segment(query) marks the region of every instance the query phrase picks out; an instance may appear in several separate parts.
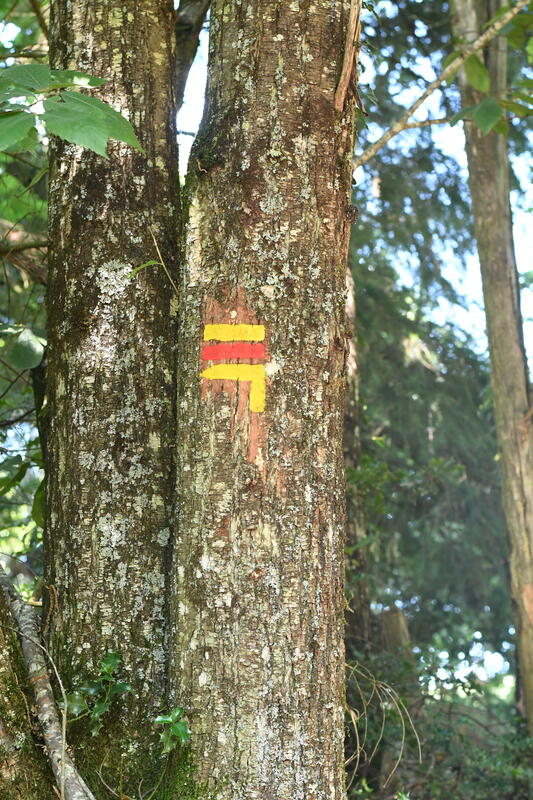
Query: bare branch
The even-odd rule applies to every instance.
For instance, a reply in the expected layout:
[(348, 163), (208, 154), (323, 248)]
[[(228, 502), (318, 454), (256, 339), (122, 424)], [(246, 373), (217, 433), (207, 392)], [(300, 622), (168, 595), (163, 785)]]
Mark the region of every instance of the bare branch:
[(6, 427), (10, 427), (14, 425), (23, 420), (35, 411), (35, 408), (32, 408), (17, 416), (11, 419), (4, 420), (0, 420), (0, 428)]
[(405, 125), (404, 130), (409, 129), (413, 129), (448, 123), (451, 121), (452, 117), (447, 117), (443, 118), (433, 119), (428, 119), (421, 121), (412, 122)]
[(30, 0), (30, 4), (35, 14), (42, 31), (46, 39), (49, 40), (49, 30), (48, 25), (44, 17), (40, 4), (39, 0)]
[[(354, 160), (353, 165), (354, 169), (365, 164), (395, 136), (409, 126), (408, 120), (423, 103), (445, 80), (453, 75), (471, 55), (483, 47), (523, 8), (528, 4), (529, 0), (519, 0), (516, 4), (498, 19), (459, 56), (452, 61), (405, 112), (400, 119), (360, 156)], [(421, 127), (420, 124), (412, 127)]]
[(38, 264), (36, 260), (25, 254), (16, 254), (4, 256), (9, 262), (13, 266), (26, 274), (36, 283), (46, 286), (48, 276), (48, 272), (46, 268), (39, 264)]
[(45, 655), (45, 649), (40, 642), (40, 635), (38, 619), (33, 608), (25, 603), (15, 590), (2, 567), (0, 567), (0, 584), (5, 596), (21, 637), (21, 643), (30, 683), (34, 693), (37, 716), (41, 726), (46, 749), (57, 784), (60, 789), (60, 796), (66, 800), (95, 800), (93, 795), (77, 771), (67, 751), (63, 724), (60, 719), (49, 678)]
[(0, 247), (0, 256), (4, 256), (9, 255), (14, 252), (18, 252), (30, 249), (46, 248), (48, 245), (48, 240), (36, 240), (34, 241), (25, 241), (15, 244), (7, 245), (9, 246)]

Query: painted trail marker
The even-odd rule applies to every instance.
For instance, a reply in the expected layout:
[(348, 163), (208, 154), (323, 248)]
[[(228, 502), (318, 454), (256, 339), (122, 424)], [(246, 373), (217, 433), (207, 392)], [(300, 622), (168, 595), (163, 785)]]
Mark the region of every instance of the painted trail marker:
[[(203, 342), (217, 341), (217, 344), (202, 344), (201, 361), (219, 361), (243, 359), (264, 359), (266, 354), (264, 342), (266, 328), (262, 325), (242, 324), (206, 324), (204, 328)], [(201, 377), (208, 380), (225, 380), (250, 382), (250, 410), (257, 413), (263, 412), (265, 408), (266, 387), (265, 370), (264, 364), (238, 364), (226, 362), (214, 365), (201, 372)]]

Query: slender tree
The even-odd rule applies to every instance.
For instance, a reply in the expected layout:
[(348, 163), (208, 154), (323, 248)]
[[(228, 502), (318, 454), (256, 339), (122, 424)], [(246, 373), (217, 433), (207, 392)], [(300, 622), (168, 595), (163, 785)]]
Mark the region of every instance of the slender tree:
[(212, 6), (208, 86), (204, 118), (192, 152), (187, 187), (188, 210), (186, 266), (183, 285), (178, 402), (178, 540), (174, 556), (173, 649), (179, 698), (189, 711), (198, 779), (205, 780), (225, 799), (332, 800), (344, 797), (344, 685), (343, 620), (344, 472), (342, 446), (346, 354), (345, 277), (350, 218), (353, 100), (348, 83), (353, 65), (358, 3), (319, 0), (313, 4), (216, 0)]
[[(471, 196), (481, 272), (491, 361), (493, 397), (503, 476), (503, 499), (510, 544), (510, 567), (513, 602), (515, 610), (519, 675), (519, 706), (527, 718), (529, 732), (533, 736), (533, 436), (531, 399), (526, 357), (524, 348), (518, 277), (514, 250), (509, 193), (509, 166), (507, 140), (496, 131), (484, 136), (477, 125), (466, 121), (465, 129)], [(455, 35), (463, 41), (479, 35), (485, 24), (504, 4), (498, 0), (453, 0)], [(499, 37), (490, 43), (483, 56), (491, 81), (490, 93), (501, 100), (507, 86), (507, 60), (506, 39)], [(461, 80), (463, 105), (470, 106), (481, 100), (483, 95), (471, 87), (463, 76)]]
[[(88, 724), (75, 725), (71, 737), (79, 746), (79, 770), (103, 793), (94, 774), (98, 769), (108, 784), (133, 794), (141, 779), (158, 774), (152, 720), (166, 699), (166, 593), (171, 510), (174, 360), (170, 304), (176, 260), (177, 176), (174, 115), (174, 13), (170, 0), (123, 4), (110, 0), (76, 3), (54, 0), (51, 7), (51, 65), (58, 69), (75, 68), (108, 80), (98, 94), (133, 123), (146, 154), (119, 143), (110, 144), (107, 158), (60, 140), (53, 142), (50, 162), (47, 404), (49, 425), (46, 433), (48, 514), (45, 537), (46, 600), (45, 631), (54, 658), (68, 690), (98, 673), (98, 662), (110, 651), (120, 651), (131, 693), (123, 699), (121, 714), (107, 722), (98, 737), (92, 737)], [(132, 270), (150, 260), (159, 261), (157, 246), (166, 269), (153, 263), (131, 278)]]

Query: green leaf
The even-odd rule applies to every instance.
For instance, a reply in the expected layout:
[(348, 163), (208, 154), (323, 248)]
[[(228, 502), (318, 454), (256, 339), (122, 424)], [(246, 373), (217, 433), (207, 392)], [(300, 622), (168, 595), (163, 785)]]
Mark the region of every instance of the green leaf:
[(169, 714), (165, 715), (159, 715), (155, 720), (155, 724), (170, 724), (176, 722), (181, 719), (184, 713), (184, 709), (180, 706), (176, 706), (171, 710)]
[(526, 41), (526, 34), (525, 30), (515, 24), (514, 24), (511, 29), (506, 35), (507, 40), (510, 46), (516, 49), (521, 49)]
[(84, 697), (78, 692), (80, 691), (76, 691), (71, 693), (67, 694), (67, 711), (70, 716), (76, 717), (87, 710), (88, 710), (87, 704)]
[(157, 265), (162, 266), (161, 262), (156, 260), (150, 260), (133, 269), (129, 274), (129, 278), (131, 279), (140, 271), (149, 266), (153, 265)]
[(90, 681), (78, 687), (78, 691), (83, 694), (90, 697), (95, 697), (104, 693), (104, 689), (101, 683), (97, 681)]
[(469, 83), (475, 90), (484, 93), (488, 93), (490, 89), (490, 77), (487, 69), (476, 54), (474, 54), (468, 58), (464, 65), (466, 76)]
[(500, 119), (496, 124), (493, 129), (493, 131), (505, 137), (507, 137), (509, 133), (509, 122), (505, 119)]
[(120, 114), (99, 99), (75, 92), (63, 91), (59, 97), (51, 97), (44, 101), (45, 112), (41, 117), (49, 132), (78, 145), (84, 146), (105, 157), (108, 139), (118, 139), (145, 153), (130, 123)]
[(453, 61), (461, 55), (460, 51), (454, 50), (449, 54), (447, 55), (442, 64), (442, 70), (446, 69)]
[(67, 86), (76, 86), (88, 88), (98, 87), (106, 83), (106, 79), (99, 78), (76, 70), (52, 70), (53, 79), (56, 85)]
[(95, 720), (105, 714), (108, 710), (110, 705), (108, 701), (104, 700), (100, 700), (95, 703), (91, 711), (91, 717)]
[[(53, 77), (52, 72), (48, 66), (39, 64), (22, 65), (18, 64), (7, 68), (0, 70), (0, 88), (11, 87), (18, 90), (22, 89), (37, 93), (46, 89), (53, 83)], [(24, 92), (19, 91), (18, 94), (24, 94)], [(12, 95), (16, 97), (16, 92)]]
[(174, 720), (173, 720), (172, 716), (168, 715), (159, 715), (154, 719), (155, 724), (169, 724), (173, 723)]
[(122, 659), (119, 653), (115, 652), (108, 652), (105, 656), (100, 663), (100, 667), (101, 671), (107, 675), (112, 675), (118, 667), (122, 662)]
[(470, 116), (476, 107), (477, 106), (466, 106), (462, 108), (455, 114), (454, 114), (450, 120), (450, 125), (453, 126), (458, 122)]
[(0, 480), (0, 496), (7, 494), (9, 491), (20, 483), (24, 477), (30, 465), (28, 461), (23, 461), (22, 456), (16, 456), (5, 459), (0, 466), (0, 470), (8, 474)]
[(166, 728), (160, 733), (160, 738), (163, 745), (162, 753), (164, 754), (170, 752), (176, 748), (178, 741), (171, 733), (170, 729)]
[(526, 45), (526, 50), (528, 61), (528, 63), (532, 64), (533, 62), (533, 36), (528, 42), (527, 47)]
[(44, 351), (44, 347), (40, 340), (33, 333), (30, 329), (24, 328), (17, 338), (10, 350), (7, 358), (11, 366), (20, 371), (33, 368), (39, 365), (42, 359)]
[(22, 111), (16, 111), (0, 116), (0, 150), (5, 150), (25, 138), (34, 125), (35, 119), (33, 114)]
[(190, 739), (191, 733), (187, 721), (179, 721), (171, 725), (170, 731), (179, 741), (182, 744), (186, 742)]
[(31, 514), (32, 518), (37, 525), (44, 528), (45, 524), (46, 508), (46, 500), (45, 481), (43, 479), (36, 490), (33, 501)]
[(126, 694), (132, 691), (132, 687), (129, 683), (125, 682), (118, 682), (110, 686), (109, 692), (109, 698), (111, 699), (116, 696), (121, 696)]
[(497, 101), (492, 97), (485, 97), (476, 107), (473, 112), (473, 119), (484, 134), (489, 133), (503, 116), (503, 110)]
[(533, 108), (523, 104), (512, 101), (502, 101), (501, 106), (506, 110), (512, 114), (521, 118), (523, 118), (533, 114)]
[(531, 94), (527, 94), (523, 92), (514, 92), (512, 95), (513, 98), (516, 98), (521, 100), (525, 103), (529, 105), (533, 104), (533, 97)]
[(77, 86), (84, 87), (96, 87), (106, 83), (105, 79), (98, 78), (76, 70), (51, 70), (48, 66), (40, 64), (33, 64), (25, 65), (17, 64), (0, 71), (0, 89), (7, 92), (9, 96), (15, 96), (29, 92), (37, 94), (60, 88)]
[(21, 326), (8, 323), (4, 324), (0, 324), (0, 336), (4, 336), (13, 334), (21, 332)]
[(99, 717), (96, 718), (92, 720), (90, 730), (91, 728), (91, 736), (96, 737), (99, 733), (103, 726), (103, 724)]

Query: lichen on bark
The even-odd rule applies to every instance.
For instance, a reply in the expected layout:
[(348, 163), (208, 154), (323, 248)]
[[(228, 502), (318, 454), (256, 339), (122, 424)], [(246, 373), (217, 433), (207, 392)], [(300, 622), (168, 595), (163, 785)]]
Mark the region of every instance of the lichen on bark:
[(173, 483), (174, 379), (174, 334), (170, 311), (172, 287), (163, 268), (151, 265), (131, 278), (131, 270), (149, 260), (158, 260), (155, 239), (171, 276), (176, 273), (177, 168), (173, 95), (174, 19), (172, 0), (147, 0), (137, 4), (100, 0), (75, 3), (56, 0), (51, 5), (52, 67), (80, 69), (108, 80), (97, 93), (132, 122), (147, 155), (116, 142), (109, 144), (107, 161), (87, 150), (59, 141), (53, 142), (50, 169), (50, 246), (48, 300), (49, 342), (47, 384), (50, 421), (48, 440), (48, 516), (46, 532), (46, 583), (54, 587), (45, 615), (49, 643), (67, 688), (94, 675), (106, 651), (120, 651), (124, 662), (124, 676), (134, 689), (111, 713), (96, 740), (81, 721), (72, 734), (79, 747), (79, 764), (96, 794), (106, 792), (94, 773), (103, 764), (102, 774), (110, 785), (131, 793), (160, 773), (153, 718), (166, 701), (166, 590)]
[[(211, 12), (210, 66), (204, 119), (189, 165), (186, 259), (179, 344), (183, 356), (178, 383), (178, 540), (174, 555), (172, 610), (175, 693), (190, 715), (198, 777), (217, 787), (221, 800), (339, 800), (344, 797), (344, 680), (343, 617), (344, 475), (342, 444), (346, 354), (345, 277), (349, 222), (346, 212), (350, 201), (353, 110), (350, 98), (341, 114), (333, 109), (350, 3), (335, 1), (268, 3), (215, 0)], [(266, 327), (266, 411), (251, 412), (247, 382), (220, 381), (217, 387), (201, 378), (200, 350), (204, 324), (257, 324)]]

